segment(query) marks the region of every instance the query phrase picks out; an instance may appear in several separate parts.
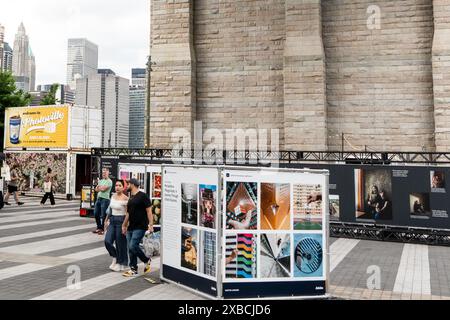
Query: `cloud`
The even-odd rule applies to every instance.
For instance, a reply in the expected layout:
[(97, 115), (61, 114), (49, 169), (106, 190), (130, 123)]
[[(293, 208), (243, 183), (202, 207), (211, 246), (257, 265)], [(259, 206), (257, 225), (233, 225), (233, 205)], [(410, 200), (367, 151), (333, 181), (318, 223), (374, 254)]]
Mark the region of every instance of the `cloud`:
[(0, 12), (0, 22), (6, 29), (6, 39), (12, 46), (19, 23), (23, 21), (30, 39), (31, 46), (36, 57), (37, 71), (37, 84), (45, 84), (55, 82), (66, 82), (67, 38), (82, 37), (87, 38), (99, 46), (99, 67), (112, 69), (121, 76), (129, 78), (133, 67), (144, 67), (149, 50), (149, 33), (150, 25), (149, 0), (21, 0), (3, 2)]

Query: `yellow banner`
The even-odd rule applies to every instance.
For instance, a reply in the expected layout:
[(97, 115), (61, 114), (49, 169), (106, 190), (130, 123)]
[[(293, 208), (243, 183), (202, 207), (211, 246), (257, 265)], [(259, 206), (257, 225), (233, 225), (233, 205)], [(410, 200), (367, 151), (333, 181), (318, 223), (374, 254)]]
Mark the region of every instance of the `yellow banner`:
[(69, 106), (41, 106), (39, 107), (31, 107), (9, 108), (5, 109), (5, 148), (68, 148), (68, 136)]

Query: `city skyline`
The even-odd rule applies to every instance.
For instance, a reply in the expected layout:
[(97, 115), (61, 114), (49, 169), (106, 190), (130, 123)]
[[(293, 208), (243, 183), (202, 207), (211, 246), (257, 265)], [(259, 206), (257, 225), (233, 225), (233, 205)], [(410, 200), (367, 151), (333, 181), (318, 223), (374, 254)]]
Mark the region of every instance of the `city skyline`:
[(98, 45), (99, 49), (99, 68), (113, 68), (120, 76), (131, 79), (131, 69), (140, 66), (144, 67), (149, 53), (149, 0), (133, 0), (129, 2), (114, 2), (103, 0), (93, 2), (85, 0), (71, 0), (65, 1), (45, 0), (38, 2), (26, 0), (18, 0), (12, 3), (5, 3), (0, 13), (0, 23), (5, 29), (5, 39), (10, 45), (14, 43), (14, 37), (20, 24), (24, 24), (33, 47), (33, 51), (38, 67), (36, 78), (36, 85), (59, 82), (66, 85), (67, 65), (67, 44), (69, 38), (86, 38)]

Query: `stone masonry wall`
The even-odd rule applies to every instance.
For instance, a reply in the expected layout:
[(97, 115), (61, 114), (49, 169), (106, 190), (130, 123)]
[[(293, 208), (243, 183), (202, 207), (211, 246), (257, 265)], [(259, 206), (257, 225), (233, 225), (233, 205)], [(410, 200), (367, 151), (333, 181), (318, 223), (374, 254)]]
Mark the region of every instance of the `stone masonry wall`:
[(197, 61), (197, 120), (203, 121), (203, 129), (238, 129), (279, 129), (282, 141), (284, 136), (283, 97), (283, 60), (285, 29), (285, 11), (284, 0), (195, 0), (194, 39)]
[(151, 55), (155, 64), (152, 68), (150, 95), (151, 102), (150, 123), (150, 147), (157, 148), (172, 148), (171, 134), (174, 128), (183, 129), (190, 133), (192, 139), (193, 129), (193, 124), (196, 118), (196, 81), (195, 52), (192, 44), (193, 38), (193, 3), (189, 0), (153, 0), (151, 16)]
[(434, 94), (434, 108), (436, 152), (450, 151), (450, 2), (447, 0), (433, 0), (434, 10), (435, 28), (433, 46), (433, 72)]
[[(450, 93), (450, 14), (450, 5), (447, 0), (152, 0), (151, 52), (154, 63), (151, 84), (150, 147), (172, 147), (171, 133), (174, 128), (183, 128), (192, 135), (194, 120), (203, 121), (203, 129), (280, 129), (280, 150), (341, 150), (341, 133), (347, 139), (345, 150), (362, 149), (384, 151), (447, 151), (450, 146)], [(371, 30), (367, 24), (373, 12), (368, 12), (368, 8), (374, 4), (380, 9), (380, 28)]]
[[(341, 150), (341, 133), (345, 134), (346, 139), (357, 149), (366, 145), (369, 151), (391, 150), (418, 151), (425, 147), (428, 152), (434, 150), (434, 125), (431, 53), (433, 30), (433, 9), (431, 0), (406, 0), (402, 1), (382, 0), (327, 0), (322, 2), (323, 35), (326, 54), (329, 150)], [(381, 28), (372, 30), (367, 27), (368, 15), (367, 10), (371, 5), (377, 5), (381, 10)], [(346, 149), (353, 150), (346, 143)]]

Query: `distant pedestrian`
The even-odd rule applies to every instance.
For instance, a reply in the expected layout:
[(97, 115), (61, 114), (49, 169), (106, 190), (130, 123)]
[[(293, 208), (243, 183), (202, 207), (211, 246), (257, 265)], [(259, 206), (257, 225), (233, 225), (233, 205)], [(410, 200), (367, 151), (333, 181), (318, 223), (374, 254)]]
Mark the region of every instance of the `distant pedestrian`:
[(102, 179), (98, 183), (95, 189), (97, 193), (97, 198), (94, 209), (94, 214), (97, 226), (95, 231), (91, 231), (100, 235), (104, 235), (104, 221), (106, 217), (106, 211), (109, 206), (110, 202), (110, 195), (112, 187), (112, 182), (109, 176), (109, 169), (105, 168), (102, 171)]
[(52, 174), (52, 169), (48, 168), (46, 174), (44, 178), (44, 186), (43, 184), (44, 189), (44, 193), (45, 193), (41, 201), (41, 205), (45, 205), (47, 199), (50, 199), (51, 205), (55, 207), (54, 190), (55, 186), (56, 188), (55, 176), (56, 175)]
[(8, 202), (9, 200), (10, 195), (14, 195), (13, 196), (17, 204), (20, 206), (24, 204), (23, 202), (20, 202), (18, 192), (19, 178), (17, 173), (15, 169), (12, 169), (10, 173), (10, 181), (8, 181), (7, 194), (5, 195), (4, 202), (5, 205), (12, 205)]
[(124, 273), (123, 276), (128, 277), (134, 277), (138, 275), (137, 257), (144, 263), (144, 274), (151, 272), (151, 258), (148, 258), (140, 248), (140, 244), (144, 237), (147, 231), (151, 233), (153, 232), (153, 218), (151, 201), (145, 192), (139, 191), (139, 183), (137, 179), (131, 179), (129, 182), (129, 190), (131, 193), (131, 197), (128, 202), (127, 209), (127, 213), (122, 228), (122, 232), (127, 238), (130, 261), (129, 264), (130, 270)]
[(128, 202), (129, 198), (123, 193), (125, 184), (123, 180), (118, 180), (115, 185), (115, 189), (116, 193), (111, 197), (110, 206), (111, 211), (106, 218), (105, 223), (106, 232), (105, 239), (105, 246), (113, 260), (109, 268), (114, 271), (118, 272), (127, 270), (128, 260), (127, 238), (122, 232), (122, 226), (126, 215)]

